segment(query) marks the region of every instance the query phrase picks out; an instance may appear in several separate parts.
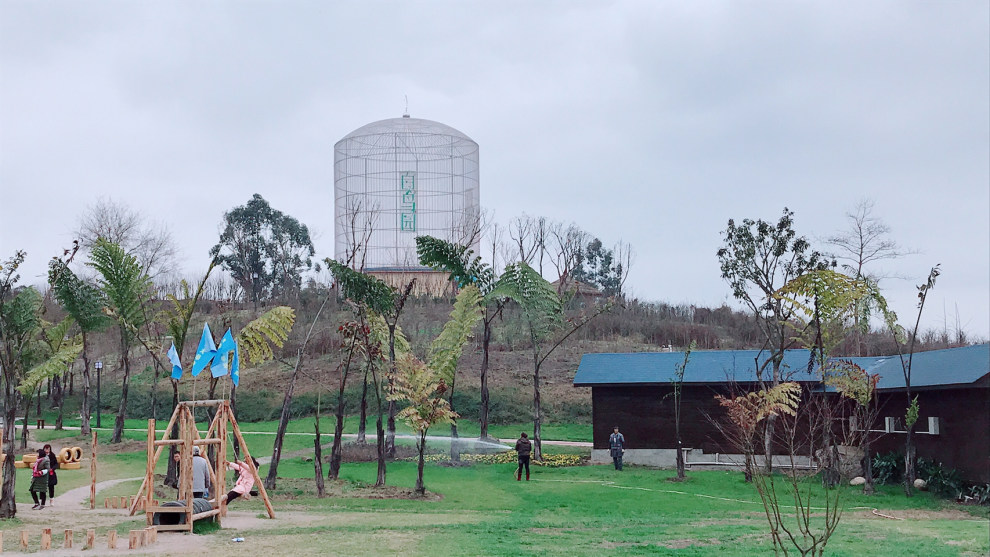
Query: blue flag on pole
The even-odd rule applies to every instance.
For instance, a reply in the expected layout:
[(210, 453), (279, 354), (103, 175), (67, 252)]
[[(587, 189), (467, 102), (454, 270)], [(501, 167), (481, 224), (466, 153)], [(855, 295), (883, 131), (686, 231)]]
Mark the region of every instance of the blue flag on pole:
[(206, 367), (210, 364), (216, 352), (216, 347), (208, 324), (204, 324), (203, 334), (197, 350), (191, 372), (192, 376), (195, 377)]
[(235, 342), (232, 336), (230, 329), (228, 329), (222, 338), (220, 344), (217, 349), (211, 368), (211, 373), (213, 377), (220, 377), (228, 374), (227, 365), (227, 355), (234, 350)]
[(233, 351), (233, 360), (231, 366), (230, 377), (235, 387), (239, 384), (239, 349), (238, 345), (235, 340)]
[(181, 379), (182, 373), (182, 369), (179, 357), (174, 344), (174, 342), (167, 353), (168, 360), (172, 363), (172, 369), (171, 378), (175, 380)]

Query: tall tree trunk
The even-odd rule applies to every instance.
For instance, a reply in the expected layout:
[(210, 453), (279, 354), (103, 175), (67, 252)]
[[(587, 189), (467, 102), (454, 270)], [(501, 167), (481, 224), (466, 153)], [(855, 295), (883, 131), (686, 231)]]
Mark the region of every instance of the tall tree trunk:
[(58, 410), (55, 423), (55, 430), (62, 430), (63, 428), (64, 405), (65, 399), (65, 391), (64, 386), (69, 374), (65, 374), (61, 377), (57, 376), (53, 378), (53, 394), (54, 404), (57, 406)]
[(865, 481), (863, 489), (863, 493), (867, 495), (873, 495), (875, 491), (872, 466), (871, 445), (870, 441), (867, 439), (863, 444), (864, 457), (863, 458), (863, 470)]
[(678, 480), (685, 480), (685, 465), (683, 452), (681, 439), (678, 434), (676, 453), (676, 476)]
[(33, 396), (33, 392), (29, 396), (26, 402), (25, 408), (25, 412), (21, 432), (21, 449), (27, 449), (27, 444), (29, 417), (32, 401)]
[(383, 427), (383, 413), (379, 409), (376, 424), (376, 433), (377, 459), (378, 463), (376, 481), (375, 487), (380, 487), (386, 485), (386, 461), (385, 438)]
[(123, 366), (124, 364), (124, 375), (121, 387), (121, 397), (117, 415), (113, 432), (110, 443), (120, 443), (122, 439), (126, 409), (130, 373), (129, 346), (125, 337), (126, 333), (122, 328), (121, 332), (122, 338), (121, 343)]
[(323, 467), (320, 425), (320, 416), (318, 410), (315, 418), (314, 457), (314, 471), (317, 494), (320, 498), (325, 497), (326, 493), (324, 480), (322, 472)]
[(907, 427), (906, 439), (905, 456), (904, 491), (906, 496), (911, 497), (913, 494), (914, 482), (916, 478), (915, 461), (915, 449), (913, 441), (913, 426)]
[[(450, 460), (453, 462), (460, 462), (460, 452), (459, 437), (457, 429), (456, 420), (452, 420), (451, 425), (450, 454)], [(452, 412), (454, 411), (454, 394), (456, 378), (456, 367), (451, 381), (450, 390), (449, 405)]]
[(344, 394), (346, 378), (346, 374), (342, 375), (339, 387), (337, 403), (335, 411), (335, 425), (333, 442), (331, 452), (329, 478), (335, 480), (339, 479), (339, 472), (342, 460), (342, 439), (344, 424), (345, 400)]
[[(178, 466), (174, 459), (174, 456), (178, 450), (176, 445), (169, 445), (168, 462), (164, 484), (178, 489)], [(172, 390), (172, 402), (173, 414), (178, 404), (178, 381), (171, 378)], [(170, 439), (176, 439), (179, 435), (178, 423), (173, 425)]]
[(91, 413), (90, 388), (90, 372), (88, 337), (87, 332), (83, 330), (82, 334), (83, 340), (83, 351), (82, 353), (84, 366), (82, 372), (82, 386), (83, 390), (81, 404), (81, 423), (80, 432), (82, 436), (87, 437), (91, 435), (90, 415)]
[(420, 432), (418, 443), (418, 455), (417, 478), (415, 487), (415, 491), (421, 496), (425, 494), (425, 486), (423, 481), (424, 465), (424, 455), (427, 431)]
[(3, 474), (2, 489), (0, 489), (0, 518), (4, 519), (13, 518), (16, 514), (16, 502), (15, 498), (16, 478), (13, 455), (15, 454), (14, 440), (16, 436), (15, 423), (17, 411), (19, 394), (5, 380), (5, 399), (3, 433), (3, 451), (8, 457), (4, 459), (2, 466)]
[(487, 440), (489, 437), (488, 433), (489, 411), (490, 399), (488, 387), (489, 351), (491, 337), (492, 333), (491, 328), (491, 321), (486, 318), (483, 324), (483, 338), (482, 342), (483, 352), (480, 372), (481, 390), (480, 423), (480, 440)]
[[(396, 431), (395, 418), (397, 411), (397, 403), (393, 400), (388, 400), (387, 406), (388, 410), (386, 443), (385, 441), (386, 456), (389, 458), (395, 458), (395, 435)], [(389, 324), (389, 359), (390, 371), (387, 380), (387, 394), (391, 394), (393, 389), (394, 381), (396, 370), (395, 341), (395, 332), (396, 324)]]
[(290, 416), (290, 409), (294, 392), (294, 388), (298, 374), (303, 362), (304, 350), (305, 345), (297, 350), (297, 360), (283, 399), (283, 406), (281, 410), (279, 423), (274, 442), (272, 458), (269, 467), (269, 471), (264, 484), (267, 490), (275, 489), (276, 483), (278, 465), (280, 460), (282, 447), (287, 426)]
[(533, 459), (537, 461), (542, 461), (541, 427), (542, 423), (540, 385), (539, 375), (540, 366), (537, 360), (534, 370), (534, 383), (533, 416), (534, 420), (533, 441), (534, 446)]
[(366, 443), (366, 432), (367, 410), (368, 375), (368, 371), (366, 369), (363, 380), (362, 391), (360, 406), (360, 410), (359, 427), (357, 437), (357, 443), (363, 444)]

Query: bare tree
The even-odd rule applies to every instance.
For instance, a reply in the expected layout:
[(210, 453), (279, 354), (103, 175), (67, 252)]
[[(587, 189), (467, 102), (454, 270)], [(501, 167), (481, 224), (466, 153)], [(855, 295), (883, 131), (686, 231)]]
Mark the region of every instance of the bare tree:
[(546, 255), (546, 245), (551, 227), (545, 217), (534, 217), (524, 214), (511, 220), (508, 228), (509, 234), (518, 250), (519, 260), (533, 266), (542, 276), (543, 272), (543, 262)]
[(164, 223), (149, 223), (148, 219), (138, 211), (108, 198), (100, 198), (83, 213), (74, 232), (84, 250), (90, 250), (101, 237), (122, 247), (127, 253), (136, 257), (146, 274), (154, 280), (176, 272), (177, 247), (170, 231)]
[[(872, 200), (866, 199), (857, 204), (853, 211), (846, 214), (848, 226), (845, 230), (827, 238), (826, 243), (835, 248), (834, 258), (841, 263), (846, 273), (855, 279), (869, 282), (873, 287), (877, 288), (881, 280), (893, 276), (873, 267), (880, 261), (896, 259), (918, 252), (906, 249), (889, 237), (891, 230), (881, 219), (873, 214), (875, 204)], [(858, 356), (865, 356), (864, 351), (863, 335), (869, 328), (869, 316), (875, 308), (869, 305), (868, 300), (858, 301), (854, 317), (856, 352)]]
[(588, 243), (590, 238), (589, 234), (573, 223), (566, 225), (562, 223), (555, 223), (550, 227), (549, 246), (550, 262), (554, 267), (558, 276), (558, 295), (564, 292), (574, 270), (582, 263), (584, 246)]

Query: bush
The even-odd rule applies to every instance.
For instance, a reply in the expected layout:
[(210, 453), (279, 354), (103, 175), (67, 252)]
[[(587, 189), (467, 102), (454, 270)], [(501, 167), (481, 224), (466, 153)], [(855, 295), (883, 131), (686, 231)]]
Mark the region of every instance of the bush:
[(928, 490), (940, 496), (950, 498), (959, 498), (963, 487), (962, 479), (957, 470), (943, 466), (940, 462), (937, 462), (932, 459), (922, 457), (917, 459), (917, 476), (926, 481)]
[(874, 481), (879, 484), (886, 484), (891, 485), (901, 483), (903, 475), (904, 458), (902, 454), (895, 452), (891, 452), (884, 454), (878, 454), (874, 456), (872, 467), (873, 477)]

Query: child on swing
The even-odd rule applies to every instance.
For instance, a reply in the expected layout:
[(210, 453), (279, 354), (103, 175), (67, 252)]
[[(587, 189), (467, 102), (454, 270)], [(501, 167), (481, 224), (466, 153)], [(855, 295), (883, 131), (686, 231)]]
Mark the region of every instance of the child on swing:
[[(221, 503), (225, 502), (228, 504), (235, 499), (239, 497), (249, 498), (251, 489), (254, 484), (254, 477), (249, 466), (243, 461), (227, 462), (228, 469), (234, 470), (238, 475), (234, 487), (226, 494), (221, 497)], [(259, 465), (258, 461), (253, 457), (251, 457), (255, 470)]]

